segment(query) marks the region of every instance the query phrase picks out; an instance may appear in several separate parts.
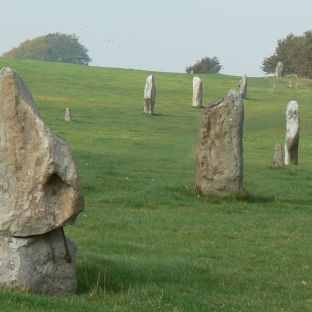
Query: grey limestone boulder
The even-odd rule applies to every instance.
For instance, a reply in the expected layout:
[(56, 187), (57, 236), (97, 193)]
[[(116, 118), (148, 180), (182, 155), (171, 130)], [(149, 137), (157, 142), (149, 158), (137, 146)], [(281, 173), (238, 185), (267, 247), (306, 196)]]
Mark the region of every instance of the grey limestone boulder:
[(84, 208), (84, 200), (75, 163), (68, 145), (65, 141), (53, 133), (42, 121), (35, 107), (33, 99), (27, 87), (15, 71), (10, 68), (3, 68), (0, 72), (0, 203), (0, 235), (20, 236), (22, 237), (46, 233), (63, 226), (73, 223), (76, 217)]
[(195, 107), (202, 107), (203, 93), (202, 81), (199, 77), (195, 76), (193, 79), (193, 95), (192, 106)]
[(286, 125), (285, 148), (285, 166), (290, 164), (297, 165), (298, 163), (298, 157), (299, 135), (299, 107), (297, 101), (290, 101), (287, 106), (286, 113)]
[(239, 84), (239, 88), (240, 88), (239, 92), (243, 99), (247, 99), (247, 77), (245, 74), (241, 79)]
[(234, 192), (239, 192), (243, 190), (243, 131), (244, 109), (242, 98), (238, 91), (234, 90), (230, 90), (224, 98), (219, 101), (208, 106), (204, 112), (201, 122), (197, 147), (196, 166), (196, 190), (203, 195), (214, 194), (223, 196), (228, 195)]
[(72, 157), (68, 144), (52, 132), (44, 123), (39, 116), (30, 92), (23, 81), (12, 68), (3, 68), (0, 72), (0, 286), (13, 287), (29, 289), (51, 295), (61, 295), (74, 294), (77, 286), (74, 267), (75, 249), (73, 243), (66, 239), (63, 230), (63, 226), (73, 223), (78, 214), (84, 209), (84, 200), (75, 163)]
[(154, 112), (155, 103), (156, 95), (156, 88), (155, 79), (153, 75), (149, 75), (146, 79), (146, 82), (144, 90), (144, 113), (147, 114), (153, 114)]
[(67, 122), (71, 122), (71, 113), (69, 107), (66, 107), (65, 109), (64, 120)]
[(284, 67), (283, 63), (279, 61), (277, 64), (275, 71), (276, 78), (280, 79), (281, 78), (284, 76)]
[(74, 244), (64, 236), (60, 228), (49, 233), (41, 235), (24, 238), (19, 238), (7, 236), (0, 236), (0, 286), (5, 287), (10, 287), (28, 290), (29, 289), (42, 293), (50, 295), (66, 295), (75, 294), (77, 287), (77, 283), (75, 275), (75, 260), (76, 248)]
[(276, 143), (274, 147), (274, 154), (272, 164), (272, 169), (275, 169), (284, 168), (283, 151), (282, 145), (278, 143)]

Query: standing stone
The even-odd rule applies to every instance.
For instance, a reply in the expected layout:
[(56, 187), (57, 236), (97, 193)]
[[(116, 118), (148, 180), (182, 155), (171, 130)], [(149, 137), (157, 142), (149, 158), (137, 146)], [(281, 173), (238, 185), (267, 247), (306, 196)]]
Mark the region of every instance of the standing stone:
[(293, 84), (291, 79), (290, 81), (289, 79), (288, 88), (293, 88)]
[(299, 110), (298, 103), (295, 101), (290, 101), (288, 104), (286, 112), (286, 126), (285, 151), (285, 165), (294, 164), (292, 165), (297, 165), (298, 163), (298, 156), (299, 134)]
[(154, 112), (155, 101), (156, 95), (156, 89), (155, 80), (153, 75), (151, 75), (146, 78), (146, 82), (144, 92), (144, 113), (147, 114), (153, 114)]
[(284, 76), (284, 67), (283, 63), (279, 61), (277, 64), (275, 72), (276, 76), (276, 78), (280, 79), (281, 78)]
[(228, 195), (234, 192), (240, 192), (243, 188), (243, 145), (242, 141), (243, 133), (244, 108), (242, 98), (238, 91), (234, 90), (230, 90), (224, 98), (217, 102), (208, 106), (204, 112), (201, 123), (198, 143), (197, 147), (196, 168), (196, 188), (198, 192), (204, 195), (211, 194)]
[(68, 224), (72, 224), (77, 216), (84, 208), (84, 200), (76, 168), (69, 147), (66, 142), (57, 136), (43, 123), (38, 114), (31, 94), (23, 81), (12, 68), (3, 68), (0, 72), (0, 218), (0, 287), (5, 286), (24, 288), (55, 295), (73, 294), (76, 290), (76, 283), (74, 264), (75, 249), (73, 244), (66, 239), (62, 227)]
[(195, 76), (193, 79), (193, 97), (192, 106), (195, 107), (202, 107), (203, 94), (202, 81), (199, 77)]
[(66, 238), (66, 242), (70, 259), (69, 260), (60, 228), (47, 234), (22, 238), (18, 238), (6, 236), (0, 236), (0, 285), (12, 288), (29, 289), (42, 293), (50, 295), (66, 295), (75, 294), (77, 287), (77, 283), (75, 275), (75, 262), (76, 246)]
[(299, 90), (300, 88), (300, 86), (298, 82), (296, 82), (295, 87), (296, 90)]
[(277, 86), (275, 83), (273, 86), (273, 93), (277, 93), (278, 89), (277, 90)]
[(66, 107), (65, 109), (64, 120), (67, 122), (71, 122), (71, 113), (69, 107)]
[(278, 143), (276, 143), (274, 147), (274, 153), (272, 165), (272, 169), (284, 168), (283, 152), (282, 145)]
[(239, 84), (239, 88), (240, 88), (239, 92), (243, 99), (247, 99), (247, 77), (245, 74), (241, 79)]
[(73, 223), (76, 217), (84, 208), (84, 201), (76, 167), (67, 143), (52, 132), (39, 117), (30, 92), (22, 80), (15, 71), (9, 68), (3, 68), (0, 72), (0, 174), (0, 234), (7, 234), (13, 236), (27, 236), (43, 234), (60, 227)]

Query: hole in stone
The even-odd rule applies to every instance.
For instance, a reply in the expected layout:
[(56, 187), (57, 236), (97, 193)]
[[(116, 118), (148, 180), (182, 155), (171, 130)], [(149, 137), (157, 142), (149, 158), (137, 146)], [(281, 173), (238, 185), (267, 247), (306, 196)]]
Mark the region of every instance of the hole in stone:
[(60, 189), (64, 186), (64, 182), (62, 180), (58, 175), (57, 173), (53, 173), (48, 179), (46, 183), (46, 185), (52, 195), (56, 195)]

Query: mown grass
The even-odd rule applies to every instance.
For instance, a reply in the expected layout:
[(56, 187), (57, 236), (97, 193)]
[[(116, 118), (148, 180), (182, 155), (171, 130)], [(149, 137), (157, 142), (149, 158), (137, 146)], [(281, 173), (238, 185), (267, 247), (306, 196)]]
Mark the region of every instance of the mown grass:
[[(288, 89), (288, 78), (277, 82), (272, 78), (249, 78), (248, 98), (245, 102), (244, 151), (244, 194), (223, 199), (216, 196), (200, 197), (194, 192), (195, 154), (197, 131), (201, 110), (191, 108), (192, 88), (192, 76), (187, 74), (155, 73), (157, 86), (156, 116), (143, 115), (143, 89), (146, 77), (150, 72), (133, 70), (102, 68), (43, 62), (0, 59), (0, 65), (14, 67), (24, 79), (31, 90), (42, 118), (57, 133), (69, 142), (77, 162), (86, 200), (86, 210), (79, 217), (75, 225), (66, 229), (67, 234), (75, 241), (79, 249), (77, 261), (78, 295), (62, 298), (56, 298), (4, 289), (0, 291), (1, 312), (12, 311), (236, 311), (312, 311), (311, 225), (312, 165), (312, 105), (312, 81), (300, 80), (300, 90)], [(285, 132), (285, 107), (292, 98), (299, 102), (301, 128), (299, 166), (278, 170), (270, 170), (274, 144), (278, 142), (283, 143)], [(223, 96), (229, 88), (237, 87), (240, 78), (221, 75), (203, 75), (204, 102), (208, 103)], [(65, 106), (71, 107), (73, 119), (70, 125), (63, 120)], [(278, 93), (273, 93), (273, 83), (278, 83)]]

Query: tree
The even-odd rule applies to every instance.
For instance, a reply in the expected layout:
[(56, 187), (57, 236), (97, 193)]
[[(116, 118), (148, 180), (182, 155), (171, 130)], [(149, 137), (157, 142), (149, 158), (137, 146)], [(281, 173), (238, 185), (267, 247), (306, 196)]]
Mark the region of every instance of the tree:
[(280, 60), (284, 65), (284, 74), (296, 74), (301, 77), (312, 78), (312, 31), (306, 31), (302, 36), (297, 36), (290, 34), (284, 39), (278, 40), (277, 46), (273, 55), (269, 57), (265, 58), (262, 64), (262, 69), (266, 74), (270, 74), (275, 72), (276, 65)]
[(61, 62), (67, 63), (82, 64), (88, 65), (92, 58), (89, 57), (87, 48), (80, 43), (79, 44), (78, 37), (74, 34), (69, 35), (67, 34), (56, 33), (52, 33), (47, 35), (37, 37), (31, 40), (27, 40), (22, 43), (17, 47), (10, 50), (2, 55), (2, 57), (20, 58), (25, 59), (41, 60)]
[(216, 57), (211, 58), (207, 57), (205, 57), (200, 60), (199, 60), (193, 65), (189, 66), (184, 70), (188, 73), (200, 74), (201, 73), (214, 74), (219, 72), (222, 68), (222, 67), (218, 58)]

